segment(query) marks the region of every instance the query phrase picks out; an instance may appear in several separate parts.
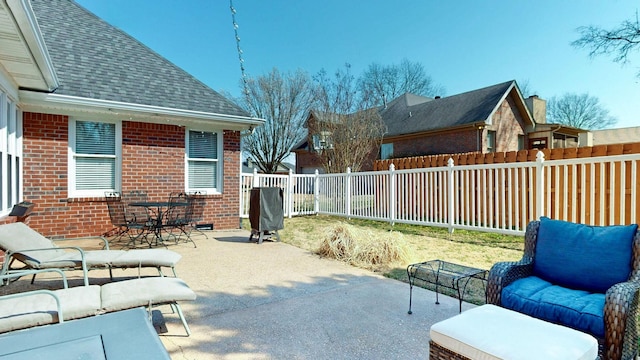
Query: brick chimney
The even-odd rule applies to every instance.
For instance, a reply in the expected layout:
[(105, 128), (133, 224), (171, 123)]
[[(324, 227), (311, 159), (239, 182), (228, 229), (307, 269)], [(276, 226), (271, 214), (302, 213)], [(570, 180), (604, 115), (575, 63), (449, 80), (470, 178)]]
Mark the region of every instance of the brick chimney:
[(536, 95), (533, 95), (525, 99), (525, 103), (535, 122), (539, 124), (543, 124), (546, 123), (546, 100), (540, 98)]

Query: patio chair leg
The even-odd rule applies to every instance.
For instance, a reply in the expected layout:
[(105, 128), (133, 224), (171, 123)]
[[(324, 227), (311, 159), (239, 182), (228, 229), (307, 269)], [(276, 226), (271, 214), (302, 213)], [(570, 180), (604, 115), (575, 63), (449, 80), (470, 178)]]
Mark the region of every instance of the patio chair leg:
[(208, 235), (201, 230), (197, 228), (197, 226), (192, 224), (191, 226), (190, 224), (191, 229), (196, 231), (205, 236), (206, 239), (208, 239)]
[(178, 303), (174, 303), (176, 309), (184, 327), (188, 337), (189, 335), (190, 337), (191, 333), (190, 329), (187, 323), (181, 308), (179, 304)]

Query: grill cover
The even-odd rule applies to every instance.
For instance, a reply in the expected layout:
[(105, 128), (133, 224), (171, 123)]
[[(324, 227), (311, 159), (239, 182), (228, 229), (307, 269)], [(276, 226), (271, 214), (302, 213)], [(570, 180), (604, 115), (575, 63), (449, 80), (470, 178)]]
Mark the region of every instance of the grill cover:
[(283, 192), (281, 188), (277, 187), (260, 187), (251, 189), (250, 196), (250, 202), (249, 217), (252, 229), (259, 232), (280, 230), (284, 228), (283, 219), (284, 221), (283, 200)]

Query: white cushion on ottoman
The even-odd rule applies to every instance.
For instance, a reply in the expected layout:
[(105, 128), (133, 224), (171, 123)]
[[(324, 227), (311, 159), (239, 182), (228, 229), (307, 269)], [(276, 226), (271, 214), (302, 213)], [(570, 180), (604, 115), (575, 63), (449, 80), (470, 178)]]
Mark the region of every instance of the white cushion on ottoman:
[(598, 344), (595, 338), (587, 334), (565, 327), (547, 322), (519, 313), (492, 305), (483, 305), (433, 325), (430, 330), (431, 340), (440, 346), (471, 359), (517, 359), (521, 360), (556, 359), (566, 360), (573, 359), (595, 359), (598, 354)]

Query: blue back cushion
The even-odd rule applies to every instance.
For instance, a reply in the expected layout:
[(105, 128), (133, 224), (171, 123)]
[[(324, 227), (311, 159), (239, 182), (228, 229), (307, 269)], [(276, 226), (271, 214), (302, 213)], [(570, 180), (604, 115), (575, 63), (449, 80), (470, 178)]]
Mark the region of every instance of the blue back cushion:
[(632, 245), (638, 225), (620, 226), (591, 226), (541, 217), (535, 252), (534, 271), (535, 275), (552, 283), (570, 288), (603, 293), (614, 284), (628, 280), (632, 267)]

